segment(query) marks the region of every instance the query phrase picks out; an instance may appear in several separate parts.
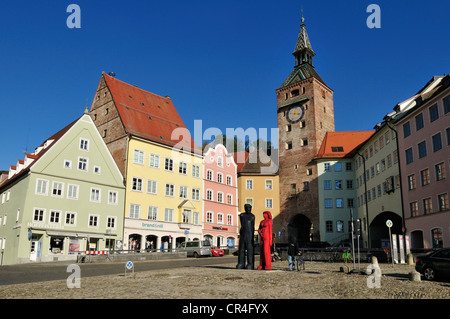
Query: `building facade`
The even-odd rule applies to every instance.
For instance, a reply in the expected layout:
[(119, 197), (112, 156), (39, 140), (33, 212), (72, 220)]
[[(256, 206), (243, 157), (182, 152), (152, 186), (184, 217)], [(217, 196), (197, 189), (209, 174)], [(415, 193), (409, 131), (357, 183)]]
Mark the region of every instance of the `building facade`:
[(450, 215), (448, 200), (450, 185), (449, 179), (450, 155), (450, 75), (433, 77), (415, 96), (402, 105), (396, 107), (397, 114), (393, 117), (399, 136), (399, 153), (403, 190), (403, 195), (405, 214), (406, 232), (410, 237), (412, 248), (433, 248), (448, 247), (450, 243)]
[(285, 231), (282, 230), (280, 221), (279, 198), (279, 186), (278, 167), (275, 161), (272, 160), (272, 156), (269, 157), (263, 150), (249, 152), (242, 152), (234, 153), (235, 160), (238, 164), (238, 199), (239, 197), (238, 209), (240, 213), (245, 212), (244, 206), (249, 203), (252, 207), (252, 212), (255, 216), (255, 239), (259, 236), (257, 232), (260, 222), (264, 219), (263, 212), (268, 210), (272, 214), (273, 230), (274, 235), (278, 242), (286, 236)]
[(335, 131), (334, 119), (333, 92), (318, 74), (313, 65), (313, 58), (315, 54), (309, 41), (303, 17), (296, 46), (293, 53), (295, 60), (294, 68), (281, 86), (276, 90), (277, 98), (277, 113), (279, 137), (280, 225), (282, 232), (287, 234), (286, 239), (304, 243), (311, 240), (320, 241), (319, 223), (318, 173), (313, 158), (318, 152), (326, 132)]
[(124, 250), (161, 249), (167, 250), (175, 248), (177, 244), (188, 239), (202, 239), (202, 179), (203, 161), (201, 149), (197, 148), (170, 98), (154, 94), (119, 80), (103, 72), (89, 112), (117, 164), (126, 179), (126, 188), (124, 234)]
[(356, 221), (356, 182), (355, 173), (356, 169), (353, 157), (356, 149), (369, 138), (373, 135), (374, 131), (357, 131), (353, 132), (328, 132), (324, 139), (318, 154), (315, 158), (317, 164), (319, 192), (320, 222), (317, 226), (319, 228), (321, 241), (323, 241), (333, 244), (338, 242), (351, 240), (351, 235), (352, 231), (351, 226), (352, 214), (354, 211), (354, 221)]
[(222, 247), (233, 247), (238, 245), (238, 197), (237, 174), (237, 166), (232, 155), (228, 154), (227, 150), (222, 144), (218, 144), (213, 148), (209, 148), (204, 155), (203, 170), (203, 177), (204, 181), (203, 190), (204, 191), (203, 198), (203, 237), (210, 240), (213, 246)]
[(122, 176), (90, 117), (86, 114), (49, 138), (31, 154), (26, 154), (25, 159), (18, 161), (16, 166), (11, 166), (8, 177), (0, 186), (1, 201), (0, 210), (0, 234), (1, 264), (9, 264), (63, 260), (75, 260), (78, 253), (87, 250), (102, 251), (112, 249), (121, 249), (123, 230), (124, 187)]

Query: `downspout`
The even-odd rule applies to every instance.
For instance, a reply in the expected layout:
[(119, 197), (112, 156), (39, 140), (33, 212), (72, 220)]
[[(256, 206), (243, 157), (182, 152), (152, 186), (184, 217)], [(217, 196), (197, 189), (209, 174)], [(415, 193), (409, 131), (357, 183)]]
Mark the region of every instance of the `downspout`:
[(363, 159), (363, 167), (364, 173), (363, 171), (364, 181), (364, 200), (366, 208), (366, 224), (368, 243), (368, 248), (371, 248), (370, 232), (369, 219), (368, 209), (367, 194), (367, 190), (366, 171), (365, 160), (364, 156), (359, 153), (359, 150), (357, 150), (358, 155)]

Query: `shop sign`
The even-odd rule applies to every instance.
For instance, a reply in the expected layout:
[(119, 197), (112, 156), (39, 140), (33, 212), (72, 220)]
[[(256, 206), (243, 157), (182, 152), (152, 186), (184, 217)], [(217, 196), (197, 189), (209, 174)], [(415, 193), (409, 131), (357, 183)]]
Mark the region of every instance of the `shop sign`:
[(228, 228), (227, 227), (217, 226), (213, 226), (212, 229), (217, 230), (229, 231), (228, 230)]
[(142, 222), (142, 227), (153, 228), (163, 228), (164, 225), (163, 224), (151, 223), (146, 223)]

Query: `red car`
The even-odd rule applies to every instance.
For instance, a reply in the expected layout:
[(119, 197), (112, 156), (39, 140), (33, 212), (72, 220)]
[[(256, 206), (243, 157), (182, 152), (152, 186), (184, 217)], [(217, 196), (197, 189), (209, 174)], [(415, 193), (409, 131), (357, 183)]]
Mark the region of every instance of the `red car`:
[(212, 256), (224, 256), (224, 250), (221, 249), (216, 247), (213, 247), (211, 248)]

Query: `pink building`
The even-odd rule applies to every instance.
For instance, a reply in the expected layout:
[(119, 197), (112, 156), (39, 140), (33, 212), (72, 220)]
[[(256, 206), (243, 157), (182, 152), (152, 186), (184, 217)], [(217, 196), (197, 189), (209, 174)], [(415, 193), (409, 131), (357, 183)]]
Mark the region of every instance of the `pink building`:
[(433, 77), (415, 96), (400, 104), (396, 107), (397, 115), (393, 117), (397, 125), (403, 198), (403, 206), (406, 230), (406, 235), (410, 236), (411, 248), (431, 248), (450, 247), (450, 214), (448, 198), (450, 189), (450, 92), (450, 75)]
[(204, 155), (204, 163), (203, 168), (204, 172), (204, 204), (203, 208), (204, 218), (203, 237), (210, 240), (213, 246), (222, 247), (232, 247), (237, 245), (238, 237), (238, 202), (237, 179), (237, 166), (232, 155), (229, 155), (225, 147), (221, 143), (214, 148), (210, 148)]

